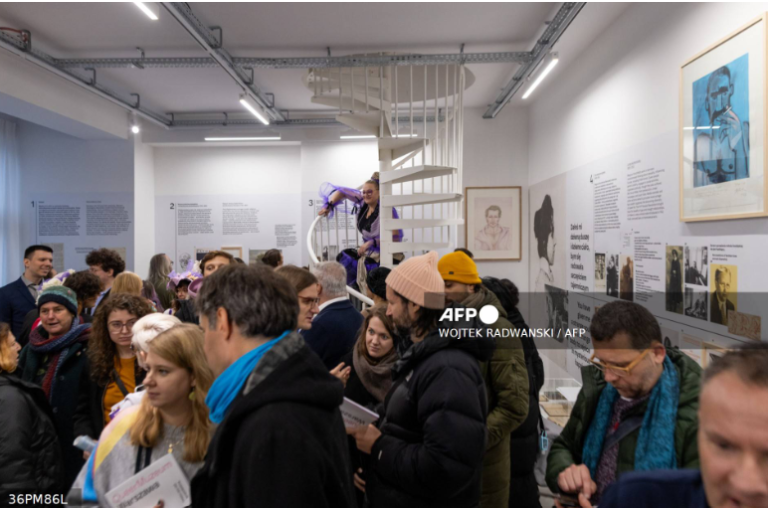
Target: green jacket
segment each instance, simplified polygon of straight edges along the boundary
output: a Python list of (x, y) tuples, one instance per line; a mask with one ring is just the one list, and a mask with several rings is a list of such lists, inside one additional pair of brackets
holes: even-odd
[[(571, 465), (582, 463), (582, 453), (587, 432), (597, 408), (599, 398), (606, 385), (602, 372), (592, 365), (581, 368), (583, 385), (567, 424), (558, 438), (553, 442), (547, 461), (546, 481), (552, 492), (558, 492), (557, 480), (559, 473)], [(700, 366), (683, 353), (676, 349), (667, 349), (667, 355), (678, 370), (680, 382), (680, 393), (675, 434), (675, 443), (678, 467), (699, 469), (699, 460), (697, 442), (699, 394), (702, 370)], [(639, 433), (639, 428), (620, 441), (617, 465), (617, 479), (620, 474), (634, 469), (635, 450)], [(647, 400), (624, 416), (628, 417), (644, 413), (647, 406)]]
[[(485, 508), (508, 508), (510, 473), (510, 433), (519, 427), (527, 418), (529, 406), (529, 384), (522, 343), (518, 337), (498, 337), (496, 339), (496, 348), (490, 361), (481, 363), (481, 371), (486, 384), (489, 413), (487, 418), (488, 440), (483, 464), (481, 506)], [(495, 324), (489, 326), (492, 330), (516, 329), (506, 318), (506, 313), (497, 297), (489, 290), (479, 286), (479, 291), (468, 296), (461, 304), (466, 307), (479, 310), (486, 305), (493, 305), (499, 312), (499, 318)]]

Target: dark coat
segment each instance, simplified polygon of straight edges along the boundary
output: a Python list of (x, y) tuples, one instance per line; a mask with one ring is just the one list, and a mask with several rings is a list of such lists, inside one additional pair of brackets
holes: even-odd
[(383, 435), (374, 443), (366, 488), (368, 498), (373, 508), (409, 508), (414, 507), (466, 508), (476, 506), (480, 500), (482, 466), (487, 440), (486, 416), (488, 411), (486, 391), (479, 364), (491, 359), (495, 346), (493, 338), (459, 338), (440, 337), (439, 330), (457, 328), (486, 329), (479, 319), (473, 318), (470, 322), (444, 321), (421, 341), (412, 345), (393, 369), (394, 384), (387, 397), (379, 427)]
[[(558, 492), (557, 480), (559, 473), (571, 465), (583, 463), (582, 456), (586, 435), (596, 411), (601, 393), (607, 384), (602, 373), (594, 365), (581, 368), (583, 384), (567, 424), (560, 435), (552, 444), (547, 462), (546, 479), (548, 485), (553, 492)], [(667, 349), (667, 354), (677, 370), (680, 384), (680, 391), (674, 440), (678, 467), (682, 469), (687, 468), (699, 469), (699, 459), (697, 443), (699, 394), (702, 370), (700, 366), (683, 353), (675, 349)], [(640, 429), (639, 428), (620, 441), (617, 464), (617, 478), (623, 473), (634, 470), (635, 452)], [(643, 414), (647, 408), (648, 400), (626, 412), (625, 418)]]
[(7, 285), (0, 288), (0, 322), (8, 323), (11, 327), (12, 333), (17, 337), (21, 334), (23, 322), (28, 312), (36, 307), (36, 303), (29, 290), (21, 278)]
[(355, 504), (346, 435), (339, 408), (343, 399), (343, 385), (331, 375), (297, 333), (292, 333), (266, 353), (248, 379), (242, 391), (232, 403), (226, 416), (218, 427), (208, 450), (204, 466), (192, 480), (192, 507), (250, 508), (255, 506), (303, 508), (353, 508)]
[(623, 475), (621, 479), (608, 488), (600, 501), (600, 507), (611, 508), (709, 508), (700, 471), (696, 470), (673, 470), (631, 472)]
[[(353, 353), (351, 352), (342, 359), (346, 366), (351, 367), (350, 377), (347, 381), (344, 392), (345, 397), (373, 411), (380, 405), (380, 402), (366, 389), (354, 367), (353, 358)], [(365, 482), (369, 461), (369, 456), (359, 451), (354, 438), (349, 435), (348, 439), (351, 463), (351, 475), (359, 469), (364, 471), (358, 474)], [(355, 492), (357, 499), (357, 506), (361, 508), (365, 506), (365, 494), (361, 491), (355, 488)]]
[[(720, 324), (727, 325), (727, 315), (723, 316), (722, 312), (721, 312), (717, 296), (717, 295), (714, 291), (710, 296), (710, 322)], [(725, 302), (726, 306), (726, 312), (731, 310), (735, 310), (733, 303), (729, 300), (727, 298)]]
[[(79, 388), (78, 402), (74, 417), (74, 430), (75, 436), (86, 435), (97, 441), (104, 427), (104, 396), (109, 384), (99, 384), (92, 380), (90, 373), (90, 365), (88, 362), (82, 370)], [(139, 366), (136, 360), (134, 373), (136, 381), (136, 386), (140, 386), (147, 372)]]
[(343, 357), (351, 351), (358, 337), (363, 321), (362, 314), (355, 309), (351, 301), (346, 300), (330, 304), (314, 317), (311, 329), (302, 331), (301, 333), (308, 346), (320, 357), (328, 370), (332, 369), (340, 363)]
[(51, 409), (41, 388), (4, 373), (0, 375), (0, 445), (0, 499), (3, 503), (8, 502), (10, 494), (53, 494), (62, 492), (61, 478), (62, 468), (61, 450), (52, 419)]
[[(62, 447), (64, 468), (64, 487), (68, 490), (82, 467), (84, 461), (82, 451), (72, 446), (75, 438), (73, 422), (75, 410), (77, 406), (79, 385), (82, 372), (88, 362), (87, 353), (87, 341), (74, 343), (68, 350), (59, 371), (52, 400), (50, 400), (56, 432)], [(35, 353), (28, 344), (22, 351), (19, 360), (19, 370), (24, 381), (34, 382), (37, 376), (38, 371), (46, 367), (44, 361), (45, 355)], [(91, 329), (86, 329), (83, 334), (89, 334)]]

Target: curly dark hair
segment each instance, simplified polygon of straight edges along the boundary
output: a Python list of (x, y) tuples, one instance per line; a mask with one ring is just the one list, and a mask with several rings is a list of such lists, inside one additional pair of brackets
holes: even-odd
[(111, 340), (108, 328), (108, 320), (111, 313), (116, 310), (124, 310), (133, 315), (138, 319), (153, 312), (151, 304), (144, 298), (128, 294), (117, 294), (109, 297), (98, 306), (94, 319), (87, 352), (89, 360), (91, 379), (100, 386), (105, 386), (109, 383), (118, 353), (116, 344)]
[(79, 302), (83, 302), (89, 299), (89, 298), (98, 297), (101, 292), (100, 280), (97, 276), (87, 270), (83, 270), (75, 273), (65, 279), (63, 285), (73, 290), (75, 293)]
[(113, 270), (112, 276), (115, 277), (125, 270), (125, 262), (116, 251), (110, 249), (103, 248), (90, 252), (86, 257), (86, 264), (89, 266), (99, 265), (103, 271)]

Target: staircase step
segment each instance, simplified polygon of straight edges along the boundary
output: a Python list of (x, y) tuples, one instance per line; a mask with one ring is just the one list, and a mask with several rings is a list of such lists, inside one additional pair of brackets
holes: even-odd
[(392, 242), (381, 247), (382, 249), (391, 254), (400, 253), (418, 252), (420, 255), (422, 251), (427, 251), (454, 248), (453, 244), (449, 243), (444, 243), (422, 242), (417, 243), (405, 242)]
[(382, 172), (380, 175), (380, 183), (390, 183), (395, 184), (436, 177), (448, 176), (454, 174), (457, 170), (456, 168), (443, 166), (421, 165), (404, 168), (391, 171)]
[[(372, 135), (379, 137), (380, 133), (381, 117), (381, 112), (377, 111), (371, 111), (373, 112), (366, 113), (344, 114), (336, 116), (336, 120), (343, 124), (348, 126), (362, 133)], [(388, 122), (385, 122), (385, 130), (387, 135), (390, 135)]]
[[(346, 91), (341, 98), (341, 109), (347, 111), (352, 111), (354, 106), (355, 113), (365, 111), (365, 100), (364, 95), (356, 94), (355, 98), (351, 97)], [(338, 93), (327, 95), (316, 95), (311, 98), (312, 103), (328, 106), (338, 110), (340, 103)], [(383, 110), (387, 112), (391, 112), (391, 103), (386, 100), (383, 103), (383, 109), (381, 106), (382, 103), (378, 97), (369, 96), (369, 111), (379, 110)]]
[(443, 193), (441, 194), (422, 194), (400, 195), (383, 195), (380, 197), (381, 201), (381, 206), (390, 207), (440, 203), (461, 202), (463, 198), (463, 194), (453, 193)]
[(464, 221), (463, 219), (453, 218), (447, 219), (383, 219), (381, 222), (382, 229), (386, 231), (392, 231), (400, 229), (411, 229), (428, 228), (444, 226), (463, 225)]
[[(379, 151), (386, 150), (391, 150), (391, 158), (393, 161), (414, 151), (419, 150), (423, 147), (425, 138), (401, 137), (394, 137), (390, 138), (384, 138), (379, 140)], [(429, 139), (427, 139), (427, 145), (430, 143)], [(382, 160), (381, 152), (379, 159)]]

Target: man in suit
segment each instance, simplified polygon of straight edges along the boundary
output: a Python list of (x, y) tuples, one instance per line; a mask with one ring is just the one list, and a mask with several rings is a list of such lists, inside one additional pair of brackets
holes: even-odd
[(311, 349), (318, 355), (329, 370), (337, 366), (343, 357), (351, 351), (357, 339), (363, 320), (362, 315), (355, 309), (346, 292), (346, 270), (341, 264), (334, 261), (321, 263), (311, 270), (317, 278), (320, 286), (319, 303), (320, 312), (313, 318), (311, 329), (302, 331), (302, 336)]
[(711, 295), (710, 302), (710, 322), (720, 324), (727, 326), (728, 322), (728, 310), (735, 310), (735, 307), (731, 301), (727, 299), (731, 281), (731, 274), (727, 267), (721, 267), (716, 270), (715, 275), (715, 287), (716, 291)]
[(27, 313), (36, 307), (36, 302), (38, 294), (38, 289), (43, 280), (48, 277), (52, 269), (53, 257), (53, 252), (51, 248), (43, 245), (32, 245), (25, 250), (24, 259), (25, 270), (20, 278), (0, 289), (0, 322), (5, 322), (11, 325), (12, 333), (18, 337), (21, 333), (23, 322)]

